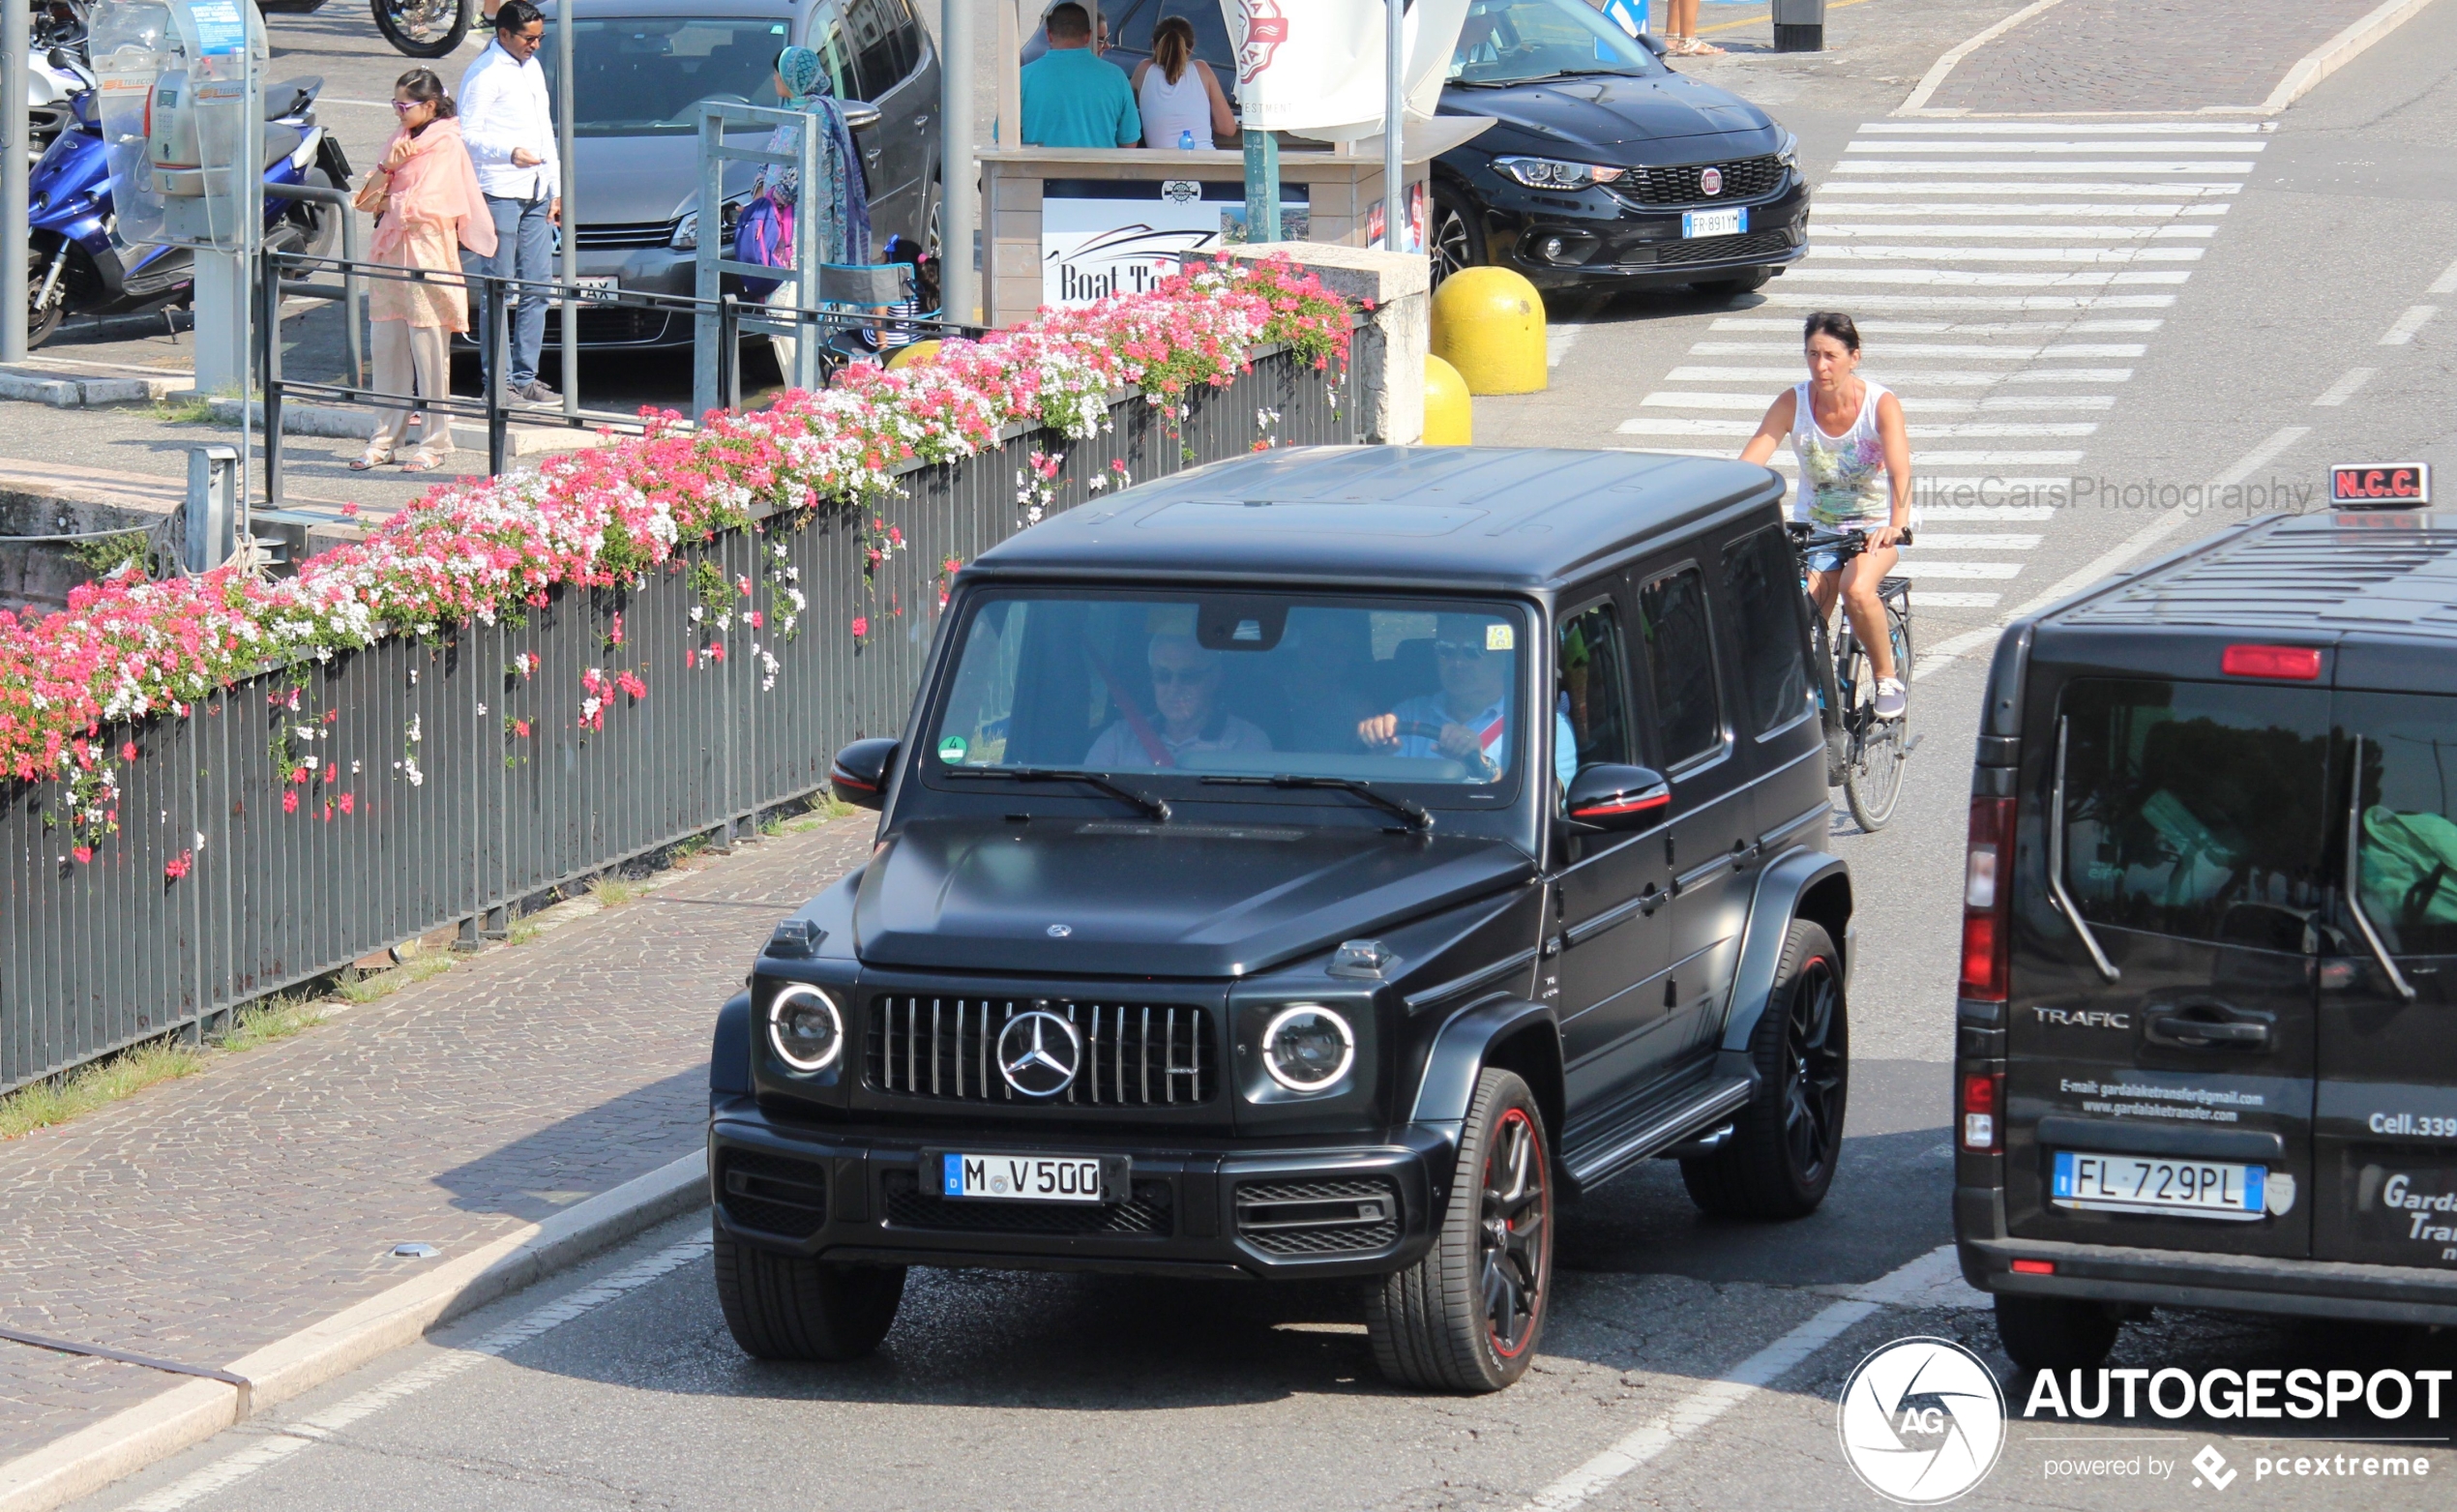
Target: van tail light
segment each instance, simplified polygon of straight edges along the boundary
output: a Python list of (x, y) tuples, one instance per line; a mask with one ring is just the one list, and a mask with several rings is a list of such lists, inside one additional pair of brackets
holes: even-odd
[(2222, 670), (2225, 675), (2288, 680), (2317, 681), (2322, 671), (2322, 653), (2318, 648), (2255, 644), (2236, 644), (2226, 647), (2222, 655)]
[(2011, 1271), (2021, 1274), (2051, 1275), (2056, 1273), (2055, 1261), (2040, 1260), (2016, 1260), (2011, 1262)]
[(2002, 1147), (2001, 1126), (2004, 1074), (2000, 1071), (1965, 1072), (1960, 1079), (1960, 1148), (1967, 1153), (1998, 1153)]
[(1968, 835), (1960, 997), (2003, 1003), (2009, 994), (2011, 872), (2016, 808), (2014, 798), (1974, 798), (1970, 805)]

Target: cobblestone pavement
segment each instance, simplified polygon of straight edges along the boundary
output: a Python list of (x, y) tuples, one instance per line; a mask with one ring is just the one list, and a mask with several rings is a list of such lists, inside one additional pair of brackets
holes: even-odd
[(1965, 57), (1929, 101), (1927, 108), (1992, 113), (2142, 111), (2163, 112), (2259, 107), (2294, 63), (2378, 6), (2380, 0), (2249, 0), (2220, 8), (2206, 0), (2065, 0)]
[[(452, 1256), (689, 1154), (703, 1139), (706, 1044), (713, 1015), (778, 917), (861, 859), (875, 820), (863, 815), (758, 843), (677, 875), (643, 898), (484, 955), (291, 1039), (216, 1062), (206, 1074), (158, 1087), (82, 1119), (0, 1147), (0, 1322), (16, 1329), (217, 1368), (410, 1276), (387, 1252), (398, 1241), (427, 1240)], [(0, 1462), (171, 1387), (171, 1375), (0, 1342)]]

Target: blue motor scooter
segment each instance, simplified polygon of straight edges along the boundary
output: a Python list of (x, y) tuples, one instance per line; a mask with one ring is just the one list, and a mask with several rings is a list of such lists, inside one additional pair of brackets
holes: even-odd
[[(39, 346), (53, 334), (65, 314), (135, 312), (185, 301), (192, 294), (192, 255), (186, 247), (122, 244), (114, 234), (113, 185), (94, 92), (73, 98), (73, 117), (32, 169), (28, 279), (28, 348)], [(338, 230), (340, 206), (281, 196), (282, 189), (303, 184), (346, 190), (352, 173), (340, 143), (314, 122), (313, 104), (323, 79), (313, 76), (270, 86), (265, 90), (265, 248), (326, 255)]]

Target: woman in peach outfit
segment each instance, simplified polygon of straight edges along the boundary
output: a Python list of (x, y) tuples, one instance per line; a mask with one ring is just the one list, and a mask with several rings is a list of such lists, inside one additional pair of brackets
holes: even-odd
[[(456, 106), (433, 71), (417, 67), (398, 79), (393, 104), (400, 126), (378, 167), (359, 193), (361, 208), (381, 209), (368, 255), (370, 261), (425, 270), (430, 276), (422, 282), (380, 277), (370, 280), (369, 302), (377, 392), (434, 400), (449, 395), (449, 338), (469, 329), (467, 293), (458, 245), (485, 256), (493, 253), (497, 238), (456, 118)], [(452, 447), (449, 420), (440, 410), (421, 409), (423, 441), (402, 470), (422, 472), (438, 466)], [(354, 469), (363, 470), (391, 462), (414, 410), (391, 408)]]

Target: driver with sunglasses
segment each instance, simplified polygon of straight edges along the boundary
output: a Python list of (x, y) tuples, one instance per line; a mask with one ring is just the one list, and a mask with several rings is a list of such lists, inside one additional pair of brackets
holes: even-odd
[[(1506, 769), (1510, 749), (1510, 684), (1516, 630), (1508, 623), (1466, 614), (1437, 615), (1435, 648), (1441, 692), (1406, 698), (1391, 712), (1367, 718), (1356, 726), (1359, 742), (1377, 753), (1422, 759), (1443, 757), (1461, 762), (1475, 781), (1495, 782)], [(1555, 773), (1565, 789), (1577, 771), (1576, 738), (1567, 717), (1556, 714)]]

